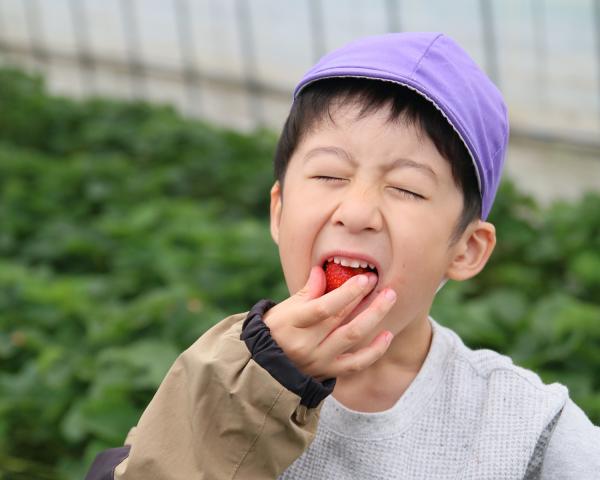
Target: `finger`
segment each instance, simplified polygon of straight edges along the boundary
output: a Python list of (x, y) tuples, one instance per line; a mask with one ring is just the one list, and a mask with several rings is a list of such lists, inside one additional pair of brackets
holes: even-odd
[(324, 358), (334, 358), (358, 344), (371, 335), (389, 311), (395, 302), (396, 298), (395, 292), (391, 289), (387, 288), (381, 292), (374, 300), (370, 306), (348, 323), (334, 330), (323, 342), (319, 347), (319, 354)]
[(377, 282), (377, 276), (373, 273), (367, 273), (367, 282), (366, 286), (352, 297), (353, 292), (350, 291), (351, 285), (346, 286), (347, 282), (339, 288), (315, 301), (324, 302), (325, 308), (329, 308), (333, 313), (323, 320), (318, 325), (318, 330), (314, 330), (318, 335), (318, 343), (322, 341), (334, 330), (347, 320), (349, 315), (353, 312), (360, 302), (366, 298), (371, 293)]
[(309, 276), (304, 286), (293, 296), (299, 299), (305, 300), (311, 300), (322, 296), (326, 287), (326, 283), (325, 274), (322, 268), (318, 266), (313, 266), (309, 272)]
[[(312, 314), (307, 311), (307, 303), (314, 299), (322, 296), (326, 288), (326, 281), (325, 274), (322, 268), (318, 266), (314, 266), (310, 269), (308, 278), (304, 286), (289, 298), (278, 304), (268, 311), (263, 318), (266, 322), (268, 316), (273, 317), (274, 312), (278, 309), (283, 309), (284, 305), (288, 312), (284, 321), (287, 325), (299, 328), (302, 328), (313, 323), (314, 321)], [(267, 325), (271, 328), (273, 326)]]
[(382, 357), (388, 349), (393, 338), (393, 334), (388, 331), (383, 331), (367, 346), (352, 353), (346, 353), (339, 355), (332, 365), (330, 376), (337, 377), (359, 372), (370, 366)]
[(271, 329), (273, 326), (267, 323), (268, 317), (273, 318), (276, 311), (285, 307), (288, 311), (291, 309), (292, 313), (286, 316), (285, 323), (300, 327), (303, 325), (301, 321), (297, 323), (292, 320), (302, 317), (302, 312), (305, 308), (306, 302), (322, 295), (326, 287), (326, 282), (323, 270), (315, 265), (309, 272), (309, 275), (305, 285), (292, 296), (276, 305), (263, 316), (263, 319)]
[(367, 274), (361, 274), (351, 278), (338, 288), (318, 298), (311, 301), (309, 308), (305, 309), (301, 324), (306, 327), (326, 321), (321, 330), (326, 333), (319, 340), (319, 341), (334, 328), (341, 323), (344, 319), (373, 288), (377, 280), (377, 276), (372, 273)]

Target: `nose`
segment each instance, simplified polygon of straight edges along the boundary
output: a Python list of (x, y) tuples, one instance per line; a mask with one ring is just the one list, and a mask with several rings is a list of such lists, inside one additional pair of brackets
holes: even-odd
[(339, 203), (331, 218), (332, 223), (337, 226), (343, 226), (353, 233), (359, 233), (365, 230), (370, 231), (377, 231), (381, 230), (383, 224), (383, 220), (379, 205), (380, 201), (376, 188), (371, 188), (357, 184), (346, 189), (343, 193)]

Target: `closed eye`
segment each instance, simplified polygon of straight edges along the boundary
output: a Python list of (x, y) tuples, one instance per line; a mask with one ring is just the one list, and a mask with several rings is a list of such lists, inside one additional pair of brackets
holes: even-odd
[(425, 197), (412, 191), (397, 187), (390, 187), (402, 197), (410, 199), (423, 200), (425, 199)]
[[(408, 190), (398, 187), (390, 187), (400, 196), (408, 199), (417, 200), (424, 200), (425, 197), (412, 191)], [(326, 182), (342, 182), (347, 179), (337, 177), (325, 176), (316, 176), (312, 178)]]
[(313, 178), (327, 182), (333, 182), (344, 181), (345, 179), (337, 177), (323, 176), (315, 176)]

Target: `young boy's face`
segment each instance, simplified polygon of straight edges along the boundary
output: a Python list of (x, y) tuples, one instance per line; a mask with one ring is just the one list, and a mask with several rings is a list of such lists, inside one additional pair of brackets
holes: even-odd
[[(327, 118), (306, 134), (290, 160), (285, 177), (283, 196), (277, 182), (272, 190), (271, 229), (273, 237), (278, 246), (285, 279), (291, 294), (296, 293), (306, 282), (312, 265), (322, 266), (330, 257), (337, 256), (364, 259), (377, 265), (378, 281), (373, 293), (363, 301), (355, 313), (363, 311), (377, 293), (386, 287), (391, 287), (397, 294), (397, 301), (383, 325), (395, 334), (414, 321), (426, 318), (437, 288), (445, 277), (455, 278), (457, 263), (467, 253), (469, 228), (458, 242), (450, 242), (463, 206), (462, 194), (453, 179), (449, 163), (438, 152), (432, 141), (415, 126), (404, 122), (387, 122), (389, 111), (384, 109), (360, 119), (357, 106), (343, 106), (332, 110), (333, 123)], [(321, 177), (330, 177), (336, 180), (327, 180)]]

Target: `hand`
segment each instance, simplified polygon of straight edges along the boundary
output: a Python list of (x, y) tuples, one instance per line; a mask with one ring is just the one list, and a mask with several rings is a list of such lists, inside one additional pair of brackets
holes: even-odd
[(320, 267), (316, 266), (311, 269), (308, 281), (304, 287), (294, 295), (267, 311), (263, 319), (271, 332), (271, 336), (300, 371), (320, 381), (360, 371), (371, 365), (387, 351), (393, 336), (389, 331), (381, 331), (369, 345), (351, 353), (347, 351), (371, 336), (394, 304), (397, 294), (391, 289), (387, 288), (380, 292), (368, 307), (349, 322), (343, 323), (363, 298), (371, 292), (377, 280), (377, 276), (373, 273), (361, 274), (351, 278), (340, 287), (324, 295), (325, 287), (325, 275)]

